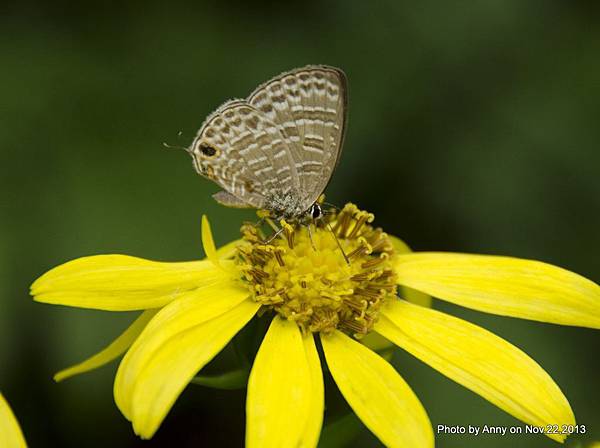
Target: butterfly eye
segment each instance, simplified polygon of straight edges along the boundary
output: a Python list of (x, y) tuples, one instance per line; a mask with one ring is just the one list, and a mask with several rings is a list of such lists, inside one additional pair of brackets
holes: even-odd
[(218, 150), (215, 148), (204, 143), (200, 143), (202, 144), (199, 144), (198, 149), (202, 156), (206, 157), (207, 158), (211, 158), (218, 154)]
[(317, 219), (322, 216), (322, 210), (320, 206), (321, 205), (314, 203), (310, 210), (310, 213), (313, 219)]

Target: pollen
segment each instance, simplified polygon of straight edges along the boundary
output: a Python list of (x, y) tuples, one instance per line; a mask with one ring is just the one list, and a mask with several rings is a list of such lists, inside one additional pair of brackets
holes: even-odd
[(279, 236), (270, 241), (259, 226), (245, 223), (241, 230), (246, 244), (239, 247), (237, 262), (243, 274), (243, 278), (252, 291), (253, 299), (261, 304), (263, 312), (274, 311), (289, 320), (296, 322), (303, 332), (330, 332), (337, 328), (357, 338), (362, 337), (370, 331), (377, 320), (380, 307), (386, 301), (396, 297), (396, 281), (392, 267), (393, 247), (386, 233), (372, 226), (374, 215), (360, 210), (353, 204), (348, 203), (339, 213), (333, 210), (315, 223), (293, 225), (282, 220), (280, 224), (283, 229)]

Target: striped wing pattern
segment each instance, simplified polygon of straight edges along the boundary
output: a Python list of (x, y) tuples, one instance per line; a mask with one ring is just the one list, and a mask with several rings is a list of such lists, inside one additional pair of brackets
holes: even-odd
[(253, 207), (262, 208), (266, 206), (267, 192), (280, 189), (289, 192), (297, 181), (297, 176), (287, 176), (277, 175), (278, 166), (287, 167), (293, 164), (288, 148), (288, 143), (278, 127), (261, 113), (243, 100), (234, 100), (224, 104), (207, 119), (193, 147), (194, 160), (197, 171), (217, 183), (227, 192)]
[(346, 106), (346, 78), (341, 70), (328, 67), (309, 67), (282, 74), (258, 88), (249, 97), (247, 101), (279, 125), (292, 143), (290, 150), (299, 176), (301, 194), (306, 206), (312, 205), (323, 191), (331, 178), (340, 154), (344, 131)]
[(282, 74), (260, 86), (245, 100), (234, 100), (225, 103), (206, 119), (190, 149), (196, 170), (225, 189), (216, 199), (227, 205), (245, 205), (258, 208), (268, 208), (273, 198), (288, 198), (283, 202), (295, 205), (293, 214), (298, 214), (308, 209), (324, 190), (338, 161), (344, 132), (346, 103), (346, 85), (344, 73), (337, 69), (321, 66), (310, 66)]

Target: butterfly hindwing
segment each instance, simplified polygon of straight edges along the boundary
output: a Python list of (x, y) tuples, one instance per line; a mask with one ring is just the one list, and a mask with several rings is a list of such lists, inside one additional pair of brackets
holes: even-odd
[(258, 208), (265, 207), (270, 196), (279, 194), (283, 195), (294, 189), (299, 188), (298, 177), (295, 171), (293, 159), (290, 153), (289, 142), (277, 126), (261, 112), (243, 100), (234, 100), (224, 104), (205, 121), (193, 143), (191, 150), (197, 171), (215, 182), (232, 195), (251, 206)]
[(247, 208), (251, 206), (246, 202), (226, 191), (222, 190), (212, 195), (215, 200), (222, 205), (229, 207), (236, 208)]

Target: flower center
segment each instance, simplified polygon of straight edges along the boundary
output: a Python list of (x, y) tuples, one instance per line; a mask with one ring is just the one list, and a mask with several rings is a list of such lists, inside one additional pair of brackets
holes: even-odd
[[(264, 310), (271, 309), (288, 319), (296, 322), (304, 332), (330, 332), (337, 328), (358, 338), (368, 333), (377, 319), (379, 309), (384, 301), (396, 293), (395, 275), (392, 268), (393, 246), (383, 230), (371, 227), (374, 215), (360, 210), (353, 204), (348, 204), (338, 213), (327, 214), (309, 229), (306, 225), (292, 226), (282, 220), (283, 233), (266, 244), (261, 228), (246, 223), (242, 228), (243, 239), (249, 244), (240, 247), (238, 261), (246, 281), (250, 284), (254, 300), (262, 304)], [(345, 259), (338, 242), (350, 262)]]

